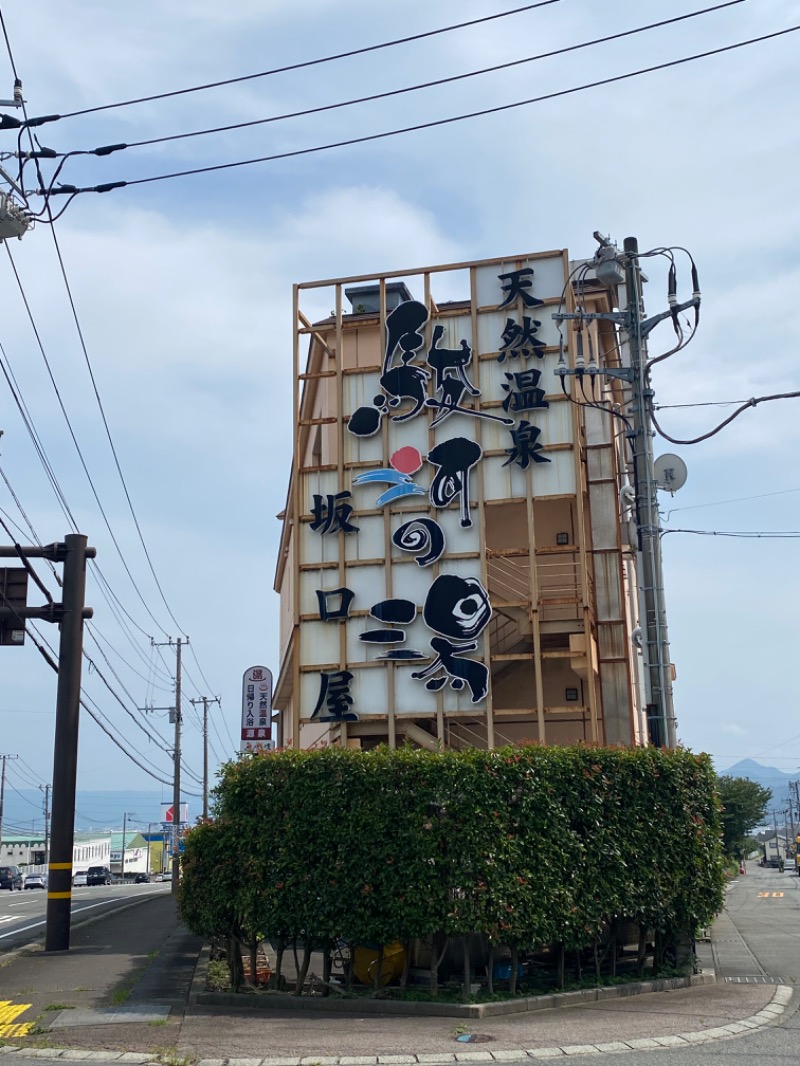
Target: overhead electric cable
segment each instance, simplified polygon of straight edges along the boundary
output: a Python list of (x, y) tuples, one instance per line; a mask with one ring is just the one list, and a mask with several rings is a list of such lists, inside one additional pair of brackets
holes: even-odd
[(57, 384), (35, 320), (8, 243), (4, 243), (15, 279), (41, 354), (68, 430), (96, 503), (121, 561), (134, 589), (146, 611), (158, 628), (165, 632), (148, 605), (140, 588), (136, 581), (119, 544), (99, 495), (81, 447), (79, 443)]
[[(157, 137), (110, 146), (95, 151), (110, 154), (108, 149), (120, 150), (166, 143), (219, 133), (228, 132), (336, 110), (359, 104), (381, 100), (460, 81), (562, 55), (617, 40), (721, 10), (745, 2), (745, 0), (726, 0), (726, 2), (631, 29), (530, 56), (459, 74), (419, 83), (414, 85), (296, 111), (217, 127)], [(68, 156), (94, 153), (90, 150), (85, 152), (69, 152)]]
[[(314, 154), (338, 148), (371, 142), (418, 131), (445, 126), (480, 117), (504, 112), (620, 82), (651, 73), (675, 67), (781, 37), (800, 30), (800, 24), (778, 31), (662, 63), (522, 100), (444, 118), (321, 145), (226, 163), (188, 169), (136, 179), (115, 181), (78, 189), (69, 186), (53, 192), (85, 193), (89, 192), (104, 193), (119, 188), (142, 185), (172, 179), (226, 170), (268, 162)], [(29, 190), (26, 195), (49, 195), (49, 189)]]
[(671, 508), (667, 513), (665, 517), (667, 521), (671, 514), (691, 509), (699, 509), (730, 504), (730, 503), (743, 502), (759, 499), (800, 492), (800, 488), (793, 488), (795, 489), (781, 490), (773, 492), (704, 503)]
[[(64, 283), (80, 343), (115, 464), (138, 536), (156, 586), (172, 621), (181, 629), (168, 603), (156, 572), (140, 526), (120, 464), (97, 385), (84, 337), (55, 229), (51, 225), (51, 231), (62, 277)], [(158, 622), (146, 602), (133, 577), (112, 530), (96, 491), (59, 393), (15, 265), (7, 244), (9, 258), (44, 360), (63, 413), (97, 503), (124, 567), (148, 614), (166, 636), (166, 631)], [(17, 71), (6, 27), (0, 9), (0, 23), (14, 74), (18, 77)], [(32, 134), (29, 127), (28, 131), (32, 151), (34, 147)], [(23, 101), (22, 108), (27, 122), (27, 111)], [(53, 217), (47, 204), (46, 208), (52, 223)], [(37, 171), (42, 181), (37, 159)]]
[[(133, 522), (153, 579), (166, 609), (173, 622), (182, 631), (167, 601), (160, 581), (158, 577), (140, 525), (120, 463), (97, 384), (67, 274), (54, 226), (50, 228), (51, 233), (77, 333), (106, 435)], [(166, 636), (166, 631), (156, 620), (148, 608), (148, 613)]]
[(776, 394), (752, 398), (744, 403), (726, 419), (713, 429), (697, 437), (687, 440), (682, 440), (671, 436), (662, 429), (653, 415), (651, 415), (653, 424), (660, 435), (672, 443), (679, 445), (692, 445), (713, 437), (745, 411), (756, 406), (760, 403), (783, 399), (796, 398), (800, 397), (800, 391)]
[(800, 538), (800, 531), (722, 531), (687, 529), (663, 529), (661, 533), (684, 533), (707, 536), (749, 539), (795, 539)]
[[(148, 775), (164, 785), (171, 786), (173, 781), (161, 777), (145, 764), (139, 761), (119, 740), (110, 729), (105, 726), (101, 720), (104, 716), (94, 699), (84, 692), (79, 702), (99, 727), (126, 756)], [(26, 631), (40, 654), (56, 673), (59, 667), (53, 656), (54, 650), (42, 636), (32, 625), (26, 625)], [(87, 700), (95, 706), (96, 712), (88, 705)], [(200, 797), (197, 793), (188, 792), (185, 794)], [(50, 654), (43, 645), (50, 647)]]
[(561, 0), (540, 0), (538, 2), (474, 19), (364, 47), (283, 66), (265, 71), (216, 81), (185, 88), (78, 110), (57, 116), (59, 120), (132, 105), (160, 100), (254, 80), (357, 56), (417, 41), (552, 5)]
[(98, 641), (98, 636), (102, 639), (106, 645), (122, 662), (130, 671), (142, 680), (146, 682), (149, 687), (165, 692), (169, 692), (172, 690), (164, 686), (155, 684), (152, 677), (148, 677), (130, 664), (92, 622), (86, 622), (85, 628), (103, 655), (102, 650)]

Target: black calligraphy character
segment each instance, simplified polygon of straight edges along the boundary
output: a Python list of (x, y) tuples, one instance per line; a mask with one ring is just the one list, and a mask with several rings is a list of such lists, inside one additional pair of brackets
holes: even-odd
[(384, 374), (390, 368), (393, 356), (398, 346), (402, 349), (402, 364), (408, 364), (413, 358), (414, 354), (424, 344), (424, 337), (419, 331), (428, 319), (429, 313), (425, 305), (417, 301), (403, 301), (386, 316), (386, 344), (383, 367)]
[(404, 523), (396, 530), (392, 536), (393, 543), (401, 549), (408, 552), (417, 553), (416, 563), (421, 567), (428, 566), (441, 557), (445, 549), (445, 537), (443, 531), (437, 522), (429, 518), (419, 518), (410, 520)]
[(544, 357), (543, 349), (547, 346), (535, 336), (541, 326), (541, 322), (524, 315), (522, 326), (509, 317), (501, 335), (503, 342), (500, 348), (497, 361), (501, 363), (505, 362), (506, 357), (516, 358), (521, 355), (528, 360), (533, 354), (540, 358)]
[[(346, 620), (349, 616), (349, 610), (355, 596), (354, 592), (346, 587), (330, 590), (316, 590), (316, 595), (318, 599), (320, 619), (324, 622)], [(331, 610), (329, 606), (329, 598), (340, 597), (339, 604)]]
[(513, 425), (513, 419), (461, 406), (460, 401), (466, 389), (464, 382), (458, 378), (447, 377), (443, 380), (439, 391), (441, 399), (429, 398), (425, 400), (425, 406), (435, 409), (439, 412), (430, 424), (432, 430), (452, 414), (457, 413), (480, 419), (496, 421), (508, 426)]
[[(489, 672), (485, 664), (471, 659), (462, 658), (460, 653), (475, 650), (477, 646), (474, 641), (463, 645), (456, 645), (442, 637), (434, 637), (431, 641), (431, 647), (437, 654), (432, 663), (420, 671), (414, 671), (411, 676), (419, 680), (428, 678), (425, 687), (430, 691), (437, 691), (444, 687), (449, 680), (451, 688), (461, 691), (466, 683), (470, 688), (473, 703), (478, 703), (486, 697), (488, 690), (488, 682)], [(434, 677), (441, 670), (445, 670), (445, 677)]]
[(466, 340), (461, 340), (459, 349), (442, 349), (437, 346), (445, 331), (444, 325), (435, 325), (431, 344), (426, 361), (435, 370), (435, 391), (441, 389), (448, 371), (454, 371), (456, 376), (463, 384), (464, 388), (473, 396), (479, 396), (480, 392), (469, 380), (466, 374), (466, 368), (470, 365), (472, 357), (472, 351)]
[(347, 670), (324, 672), (320, 673), (320, 690), (317, 702), (311, 716), (311, 720), (322, 722), (329, 721), (354, 721), (358, 719), (358, 715), (350, 710), (353, 704), (353, 699), (350, 693), (350, 686), (353, 676), (352, 672)]
[(532, 288), (533, 268), (528, 267), (498, 275), (505, 298), (497, 309), (502, 309), (508, 306), (520, 297), (526, 307), (540, 306), (545, 302), (540, 299), (533, 297), (528, 290)]
[[(396, 598), (381, 601), (370, 608), (370, 615), (377, 620), (389, 625), (410, 625), (416, 618), (418, 608), (412, 600)], [(363, 642), (371, 644), (397, 645), (405, 642), (406, 634), (403, 630), (387, 628), (365, 631), (358, 638)], [(405, 660), (422, 659), (426, 657), (422, 652), (403, 648), (398, 650), (393, 649), (379, 656), (380, 659), (391, 660)]]
[(403, 364), (389, 369), (381, 376), (380, 381), (381, 386), (389, 397), (389, 406), (396, 407), (405, 399), (411, 399), (414, 403), (414, 408), (405, 414), (393, 416), (392, 421), (397, 422), (406, 421), (416, 416), (423, 407), (426, 399), (426, 385), (430, 376), (429, 372), (422, 367), (405, 362), (405, 352)]
[(350, 417), (347, 424), (347, 428), (350, 433), (358, 437), (370, 437), (375, 435), (380, 428), (382, 419), (387, 410), (386, 396), (382, 393), (373, 398), (372, 406), (363, 406), (356, 409)]
[(427, 455), (427, 460), (438, 468), (432, 480), (429, 492), (429, 496), (432, 506), (439, 508), (447, 508), (453, 500), (460, 496), (461, 526), (465, 528), (471, 527), (469, 479), (470, 472), (482, 456), (482, 450), (478, 444), (466, 438), (458, 437), (442, 442), (434, 447)]
[(502, 385), (502, 389), (508, 394), (503, 401), (502, 406), (505, 411), (511, 410), (515, 412), (549, 408), (549, 402), (544, 399), (545, 391), (538, 387), (542, 372), (532, 369), (523, 371), (511, 373), (507, 372), (504, 375), (508, 383)]
[(547, 456), (540, 454), (544, 446), (537, 441), (541, 432), (540, 428), (533, 426), (529, 421), (521, 420), (517, 428), (510, 430), (512, 441), (512, 447), (505, 450), (509, 457), (502, 465), (506, 466), (512, 463), (516, 463), (524, 470), (528, 468), (531, 460), (537, 463), (552, 462)]
[(348, 521), (354, 507), (345, 501), (351, 498), (351, 494), (348, 490), (334, 494), (328, 494), (326, 498), (317, 494), (313, 494), (313, 502), (312, 513), (314, 520), (310, 525), (311, 530), (323, 535), (333, 532), (349, 533), (358, 531), (358, 527)]
[[(445, 574), (438, 577), (431, 585), (423, 609), (423, 621), (438, 635), (431, 640), (431, 647), (436, 654), (435, 660), (422, 670), (411, 674), (416, 679), (427, 679), (426, 688), (431, 691), (439, 691), (448, 682), (457, 691), (468, 685), (472, 694), (472, 702), (476, 703), (485, 698), (488, 691), (488, 670), (485, 664), (461, 657), (463, 653), (477, 649), (476, 639), (487, 626), (492, 616), (492, 610), (488, 594), (477, 577), (464, 578), (457, 575)], [(442, 669), (446, 677), (435, 677)]]
[(451, 574), (441, 574), (432, 584), (428, 592), (423, 610), (423, 618), (427, 626), (437, 634), (462, 642), (474, 640), (487, 626), (492, 616), (492, 610), (488, 594), (477, 577), (466, 578)]

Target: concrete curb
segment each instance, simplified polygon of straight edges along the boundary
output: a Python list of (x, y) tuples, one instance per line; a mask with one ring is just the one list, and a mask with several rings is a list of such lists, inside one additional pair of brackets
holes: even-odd
[[(220, 992), (198, 992), (195, 1002), (200, 1006), (224, 1007), (237, 1013), (245, 1011), (252, 1013), (273, 1010), (308, 1011), (340, 1014), (414, 1016), (460, 1018), (487, 1018), (527, 1012), (570, 1007), (636, 995), (685, 988), (714, 983), (716, 979), (714, 974), (700, 974), (689, 977), (655, 979), (646, 981), (479, 1004), (440, 1003), (358, 998), (342, 999), (318, 996), (297, 997), (286, 993), (273, 993), (246, 995)], [(202, 971), (199, 962), (195, 980)]]
[[(195, 1066), (407, 1066), (457, 1066), (461, 1063), (489, 1063), (520, 1062), (555, 1057), (663, 1048), (681, 1048), (730, 1039), (754, 1032), (776, 1023), (787, 1010), (793, 994), (793, 987), (782, 985), (777, 988), (769, 1005), (750, 1017), (718, 1027), (676, 1035), (596, 1044), (570, 1045), (531, 1049), (487, 1051), (460, 1051), (438, 1054), (325, 1057), (321, 1056), (214, 1059), (200, 1060)], [(159, 1057), (147, 1054), (100, 1051), (82, 1051), (75, 1049), (37, 1049), (4, 1045), (0, 1047), (0, 1056), (11, 1055), (22, 1058), (62, 1059), (68, 1061), (106, 1061), (141, 1066), (162, 1061)]]

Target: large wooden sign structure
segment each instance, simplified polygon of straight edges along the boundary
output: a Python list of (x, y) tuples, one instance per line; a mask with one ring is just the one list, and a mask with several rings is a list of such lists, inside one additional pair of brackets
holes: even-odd
[[(571, 348), (551, 314), (573, 305), (566, 251), (420, 269), (416, 272), (311, 283), (295, 286), (294, 399), (294, 458), (276, 586), (282, 597), (282, 664), (274, 701), (280, 713), (279, 744), (306, 747), (332, 742), (493, 746), (510, 741), (637, 743), (641, 729), (631, 673), (636, 667), (629, 635), (634, 622), (626, 584), (618, 505), (623, 444), (609, 417), (571, 402), (561, 388), (555, 365)], [(593, 324), (591, 343), (619, 359), (619, 347)], [(607, 294), (599, 291), (583, 298), (603, 302)]]

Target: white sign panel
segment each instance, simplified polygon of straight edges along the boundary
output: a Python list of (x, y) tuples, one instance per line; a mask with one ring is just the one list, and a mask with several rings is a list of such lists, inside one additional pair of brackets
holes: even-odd
[(240, 751), (254, 753), (271, 750), (275, 747), (272, 738), (272, 707), (273, 677), (271, 672), (266, 666), (254, 666), (245, 671), (243, 678), (241, 731)]
[[(162, 825), (171, 825), (175, 822), (174, 813), (174, 808), (173, 804), (162, 803)], [(178, 822), (183, 823), (187, 823), (189, 819), (189, 806), (187, 802), (180, 805)]]

